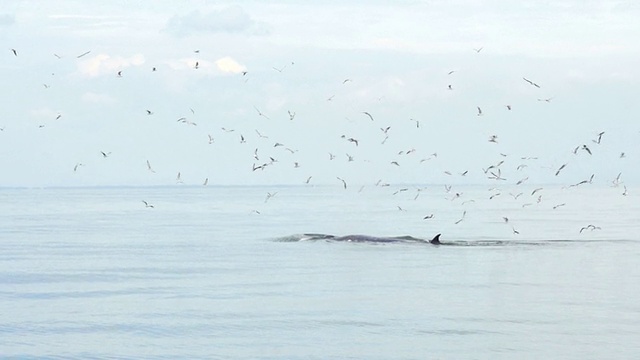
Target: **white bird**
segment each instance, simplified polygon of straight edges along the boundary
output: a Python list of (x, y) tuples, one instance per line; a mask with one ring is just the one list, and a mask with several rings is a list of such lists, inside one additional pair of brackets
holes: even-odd
[(148, 171), (153, 172), (151, 173), (155, 173), (155, 172), (152, 168), (149, 161), (147, 160), (146, 162)]
[(336, 178), (341, 181), (343, 184), (344, 189), (347, 189), (347, 184), (345, 180), (339, 177)]

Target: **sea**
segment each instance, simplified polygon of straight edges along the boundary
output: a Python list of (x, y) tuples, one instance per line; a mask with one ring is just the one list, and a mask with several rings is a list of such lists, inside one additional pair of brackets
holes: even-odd
[[(347, 186), (340, 185), (96, 187), (72, 188), (0, 188), (0, 359), (551, 359), (638, 359), (640, 350), (640, 188), (584, 185), (569, 187), (555, 185), (494, 187), (461, 185), (450, 188), (435, 184)], [(370, 243), (316, 240), (304, 234), (410, 236), (428, 240), (440, 232), (443, 245), (415, 242)]]

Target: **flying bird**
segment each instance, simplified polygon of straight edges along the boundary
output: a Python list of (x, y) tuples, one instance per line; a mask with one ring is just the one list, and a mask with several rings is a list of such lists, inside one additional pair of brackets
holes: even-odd
[(146, 209), (147, 208), (154, 208), (154, 205), (151, 204), (144, 200), (141, 201), (145, 204)]
[(265, 117), (266, 119), (270, 120), (270, 118), (263, 114), (258, 108), (254, 106), (254, 108), (257, 112), (259, 116)]
[(596, 140), (592, 140), (594, 143), (599, 144), (601, 143), (601, 139), (605, 132), (604, 131), (599, 133), (597, 138)]
[(531, 85), (536, 87), (539, 88), (541, 87), (537, 84), (528, 79), (523, 77), (523, 81), (524, 80)]
[(77, 56), (77, 58), (80, 58), (84, 56), (89, 54), (90, 52), (91, 54), (91, 51), (87, 51)]
[(17, 51), (16, 50), (12, 48), (11, 51), (13, 52), (14, 56), (18, 57), (17, 56)]
[(477, 108), (478, 111), (477, 116), (482, 116), (482, 114), (483, 114), (481, 109), (478, 105)]
[(567, 163), (566, 163), (562, 165), (561, 165), (559, 169), (556, 171), (555, 176), (558, 176), (561, 170), (562, 170), (566, 167)]
[(373, 121), (374, 121), (374, 119), (371, 114), (365, 111), (366, 112), (361, 112), (366, 115)]
[(343, 184), (343, 188), (346, 189), (347, 189), (347, 184), (345, 180), (339, 177), (336, 178), (341, 181)]
[(146, 162), (148, 171), (153, 172), (151, 173), (155, 173), (155, 172), (152, 168), (149, 161), (147, 160)]
[(268, 192), (266, 197), (265, 199), (265, 203), (270, 199), (276, 195), (278, 193), (276, 192), (272, 193)]

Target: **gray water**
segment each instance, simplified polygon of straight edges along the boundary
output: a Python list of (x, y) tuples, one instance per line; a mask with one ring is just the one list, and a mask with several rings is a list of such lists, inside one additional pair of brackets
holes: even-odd
[[(481, 187), (458, 187), (459, 199), (435, 184), (419, 192), (414, 186), (393, 195), (397, 188), (368, 186), (362, 188), (316, 187), (208, 187), (0, 189), (0, 357), (5, 358), (125, 358), (295, 359), (633, 359), (640, 353), (640, 265), (640, 201), (632, 187), (624, 197), (620, 188), (601, 187), (567, 188), (549, 186), (532, 197), (528, 188), (518, 200), (508, 195), (516, 187), (500, 189), (502, 195), (489, 199), (496, 191)], [(439, 246), (415, 243), (368, 244), (302, 240), (304, 233), (350, 234), (355, 233), (382, 236), (409, 235), (429, 239), (442, 232), (441, 241), (462, 246)], [(581, 231), (589, 223), (598, 228)], [(155, 206), (147, 209), (142, 199)], [(267, 192), (276, 194), (266, 201)]]

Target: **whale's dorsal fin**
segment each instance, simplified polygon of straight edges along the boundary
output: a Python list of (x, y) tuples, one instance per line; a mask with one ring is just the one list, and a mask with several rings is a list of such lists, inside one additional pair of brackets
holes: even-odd
[(429, 242), (432, 244), (436, 245), (440, 245), (441, 243), (439, 239), (441, 235), (442, 234), (438, 234)]

